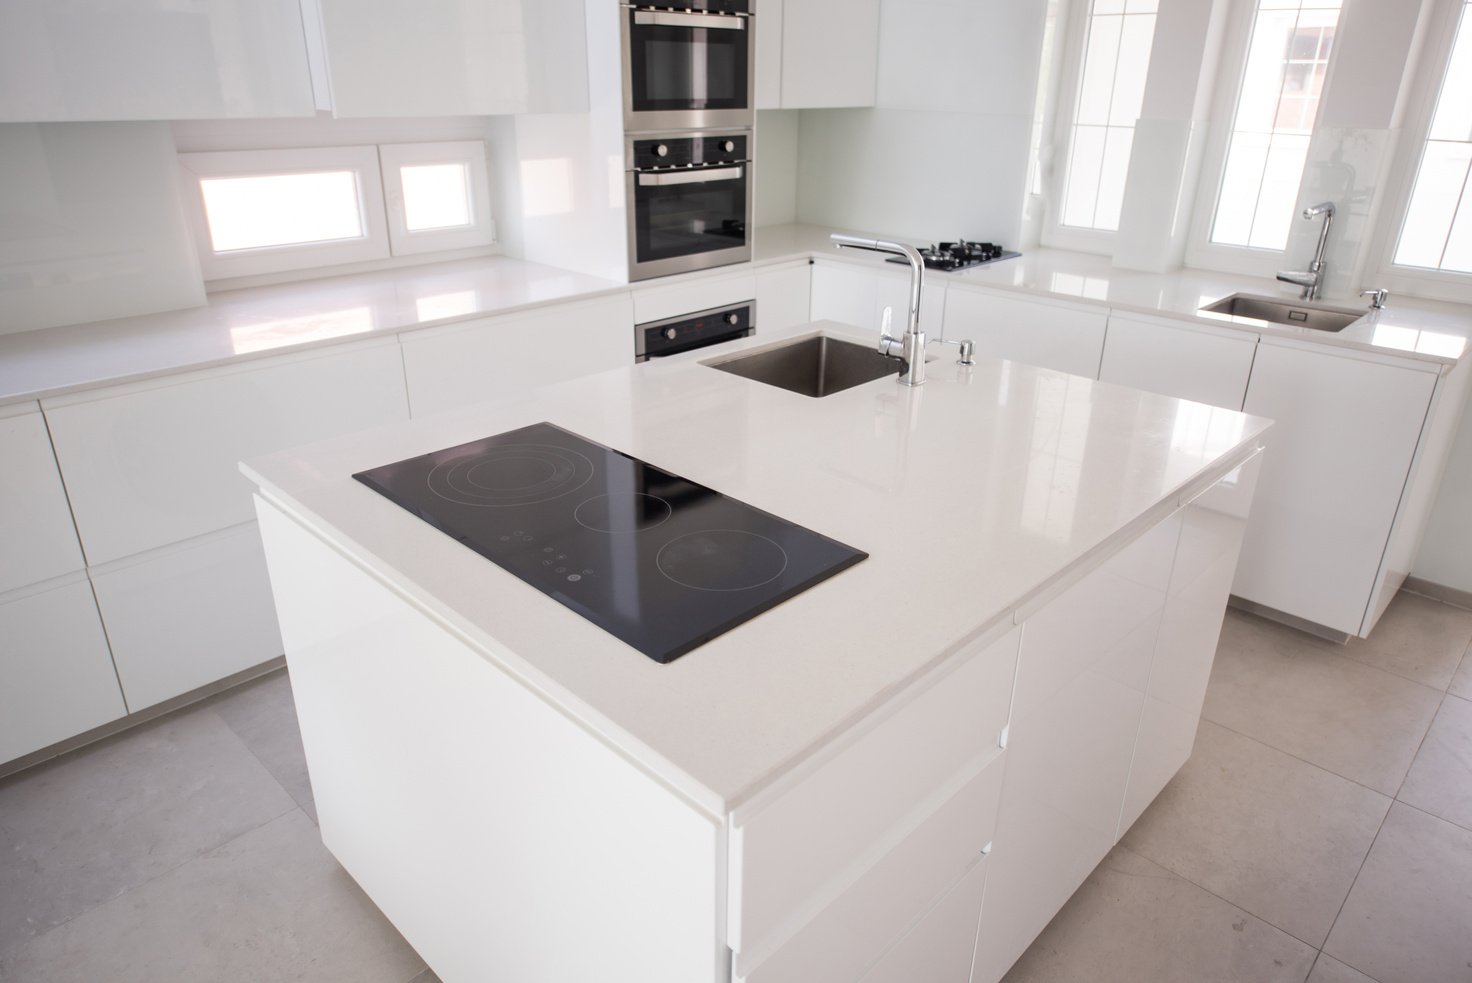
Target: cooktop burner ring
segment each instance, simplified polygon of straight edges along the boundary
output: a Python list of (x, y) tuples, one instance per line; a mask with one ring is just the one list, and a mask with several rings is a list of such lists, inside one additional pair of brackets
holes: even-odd
[(734, 529), (711, 529), (685, 534), (665, 544), (656, 556), (656, 566), (666, 578), (681, 586), (696, 590), (719, 593), (739, 592), (763, 586), (780, 577), (788, 566), (788, 555), (781, 545), (760, 534)]
[(480, 453), (441, 462), (432, 469), (426, 479), (429, 489), (437, 496), (453, 503), (477, 507), (501, 508), (531, 505), (566, 496), (586, 485), (593, 477), (595, 468), (587, 457), (573, 449), (545, 444), (509, 444), (489, 448)]
[(572, 516), (578, 524), (595, 532), (617, 534), (645, 531), (660, 526), (672, 516), (673, 508), (665, 499), (647, 493), (629, 492), (602, 494), (586, 500), (576, 507)]

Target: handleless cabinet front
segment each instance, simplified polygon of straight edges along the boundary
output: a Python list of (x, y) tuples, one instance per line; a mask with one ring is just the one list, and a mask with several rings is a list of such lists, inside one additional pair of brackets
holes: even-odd
[[(910, 274), (896, 266), (871, 266), (837, 262), (818, 262), (812, 268), (811, 295), (811, 320), (834, 320), (870, 331), (879, 332), (885, 307), (890, 309), (892, 318), (891, 332), (898, 335), (904, 331), (908, 314)], [(945, 284), (937, 279), (927, 279), (921, 299), (921, 329), (931, 338), (941, 337), (947, 293)]]
[(1229, 409), (1241, 409), (1245, 397), (1258, 337), (1251, 333), (1139, 317), (1110, 314), (1099, 376), (1100, 380)]
[(945, 310), (945, 337), (953, 339), (969, 338), (975, 342), (977, 355), (1011, 360), (1094, 379), (1098, 378), (1109, 313), (1103, 308), (1056, 301), (1039, 302), (1016, 294), (953, 286), (947, 292)]
[(56, 464), (44, 419), (36, 403), (0, 408), (0, 523), (0, 593), (80, 570), (83, 562), (66, 497)]

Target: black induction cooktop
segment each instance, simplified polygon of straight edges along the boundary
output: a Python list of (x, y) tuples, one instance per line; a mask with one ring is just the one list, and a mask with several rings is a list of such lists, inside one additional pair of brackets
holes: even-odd
[(665, 664), (865, 558), (867, 554), (549, 423), (538, 424), (354, 474), (359, 481), (654, 660)]

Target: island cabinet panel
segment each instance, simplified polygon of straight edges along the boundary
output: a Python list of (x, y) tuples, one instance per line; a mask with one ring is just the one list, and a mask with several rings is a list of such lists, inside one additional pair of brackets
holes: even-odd
[(621, 293), (583, 303), (563, 304), (507, 316), (477, 319), (401, 335), (404, 367), (412, 416), (421, 417), (482, 402), (513, 397), (544, 385), (634, 363), (634, 314), (628, 293)]
[(781, 82), (782, 109), (864, 107), (875, 105), (877, 95), (880, 0), (784, 0), (782, 5)]
[(1123, 836), (1191, 755), (1229, 594), (1263, 456), (1261, 452), (1182, 508), (1179, 514), (1180, 533), (1153, 660), (1118, 831)]
[(1008, 767), (988, 877), (988, 901), (982, 917), (976, 981), (996, 983), (1114, 844), (1181, 525), (1177, 514), (1155, 526), (1024, 621), (1008, 750)]
[(0, 762), (7, 762), (116, 719), (127, 713), (86, 574), (77, 573), (45, 584), (0, 596)]
[(256, 523), (250, 523), (93, 569), (93, 584), (129, 710), (135, 712), (282, 656), (283, 650)]
[(94, 566), (252, 520), (249, 486), (236, 467), (241, 460), (356, 430), (408, 419), (402, 368), (396, 341), (385, 339), (315, 352), (275, 357), (42, 401), (88, 563)]
[(83, 558), (44, 419), (37, 403), (0, 408), (0, 545), (0, 593), (83, 569)]
[[(892, 323), (891, 330), (895, 335), (903, 332), (907, 319), (910, 277), (907, 271), (836, 262), (817, 262), (812, 268), (811, 319), (839, 321), (878, 334), (885, 308), (891, 309)], [(930, 336), (938, 336), (943, 322), (947, 291), (939, 281), (927, 281), (921, 304), (921, 327)]]
[(1010, 360), (1098, 379), (1108, 316), (1103, 308), (1052, 301), (1041, 302), (1014, 294), (951, 285), (947, 292), (944, 321), (946, 338), (974, 340), (979, 355)]
[(1242, 409), (1257, 343), (1257, 335), (1225, 329), (1110, 313), (1099, 376), (1101, 380), (1174, 397), (1234, 409)]
[[(992, 835), (1004, 769), (1003, 756), (994, 756), (950, 798), (933, 811), (907, 836), (865, 870), (856, 881), (827, 903), (773, 954), (747, 973), (743, 968), (749, 961), (743, 952), (736, 959), (737, 979), (749, 983), (810, 983), (819, 980), (847, 983), (859, 980), (892, 943), (899, 941), (905, 932), (981, 855)], [(974, 938), (977, 912), (972, 912), (969, 936)], [(951, 978), (957, 983), (964, 983), (965, 974)], [(970, 970), (970, 950), (963, 969)]]
[[(728, 944), (738, 952), (737, 971), (753, 974), (774, 950), (784, 949), (825, 902), (854, 887), (862, 872), (929, 817), (957, 783), (1000, 754), (1001, 733), (1008, 721), (1019, 633), (1014, 629), (956, 656), (860, 725), (830, 750), (732, 814)], [(991, 807), (980, 798), (972, 829), (989, 837)], [(921, 909), (907, 910), (884, 942), (892, 941)], [(962, 872), (959, 863), (919, 901), (925, 901)]]
[(966, 873), (909, 932), (887, 952), (861, 979), (862, 983), (969, 983), (979, 920), (986, 884), (987, 860), (982, 856)]
[(702, 811), (600, 739), (483, 652), (470, 646), (433, 615), (362, 569), (263, 500), (260, 515), (323, 842), (445, 983), (628, 980), (644, 983), (710, 983), (729, 978), (725, 952), (718, 937), (717, 882), (721, 819)]
[(759, 270), (756, 275), (757, 325), (758, 334), (802, 326), (810, 321), (812, 266), (805, 260), (799, 263)]
[(1243, 411), (1276, 420), (1232, 591), (1240, 597), (1350, 635), (1360, 634), (1437, 380), (1435, 368), (1329, 352), (1297, 342), (1264, 338), (1259, 346)]

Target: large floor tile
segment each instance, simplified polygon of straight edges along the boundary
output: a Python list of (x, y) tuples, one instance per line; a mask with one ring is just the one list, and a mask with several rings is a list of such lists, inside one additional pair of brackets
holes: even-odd
[(1472, 648), (1469, 648), (1463, 659), (1457, 672), (1449, 688), (1449, 693), (1464, 699), (1472, 700)]
[(1227, 613), (1203, 712), (1205, 718), (1391, 796), (1399, 789), (1440, 702), (1441, 692), (1333, 653), (1325, 644), (1294, 630), (1236, 611)]
[(1401, 592), (1396, 596), (1367, 639), (1352, 639), (1340, 650), (1348, 657), (1441, 690), (1448, 687), (1472, 638), (1472, 613), (1416, 594)]
[(1320, 953), (1317, 961), (1306, 983), (1376, 983), (1378, 982), (1324, 953)]
[(1315, 950), (1125, 848), (1114, 849), (1004, 978), (1007, 983), (1139, 983), (1143, 981), (1191, 981), (1195, 983), (1272, 983), (1303, 982), (1314, 960)]
[(1453, 823), (1472, 829), (1472, 702), (1448, 695), (1445, 699), (1398, 795), (1400, 800)]
[(315, 823), (316, 815), (289, 678), (284, 669), (237, 688), (219, 698), (211, 705)]
[(1123, 845), (1317, 948), (1323, 943), (1390, 806), (1390, 798), (1206, 721), (1202, 723), (1191, 759), (1124, 838)]
[(1449, 983), (1472, 980), (1472, 874), (1468, 867), (1472, 851), (1472, 832), (1398, 803), (1394, 804), (1324, 949), (1328, 954), (1384, 983)]
[(295, 807), (286, 815), (19, 947), (0, 968), (0, 978), (40, 983), (157, 983), (161, 981), (298, 981), (302, 983), (406, 983), (421, 973), (425, 965), (322, 846), (316, 826)]
[(0, 827), (7, 845), (0, 862), (0, 951), (60, 924), (295, 808), (292, 800), (218, 716), (207, 709), (172, 716), (20, 774), (0, 784)]

